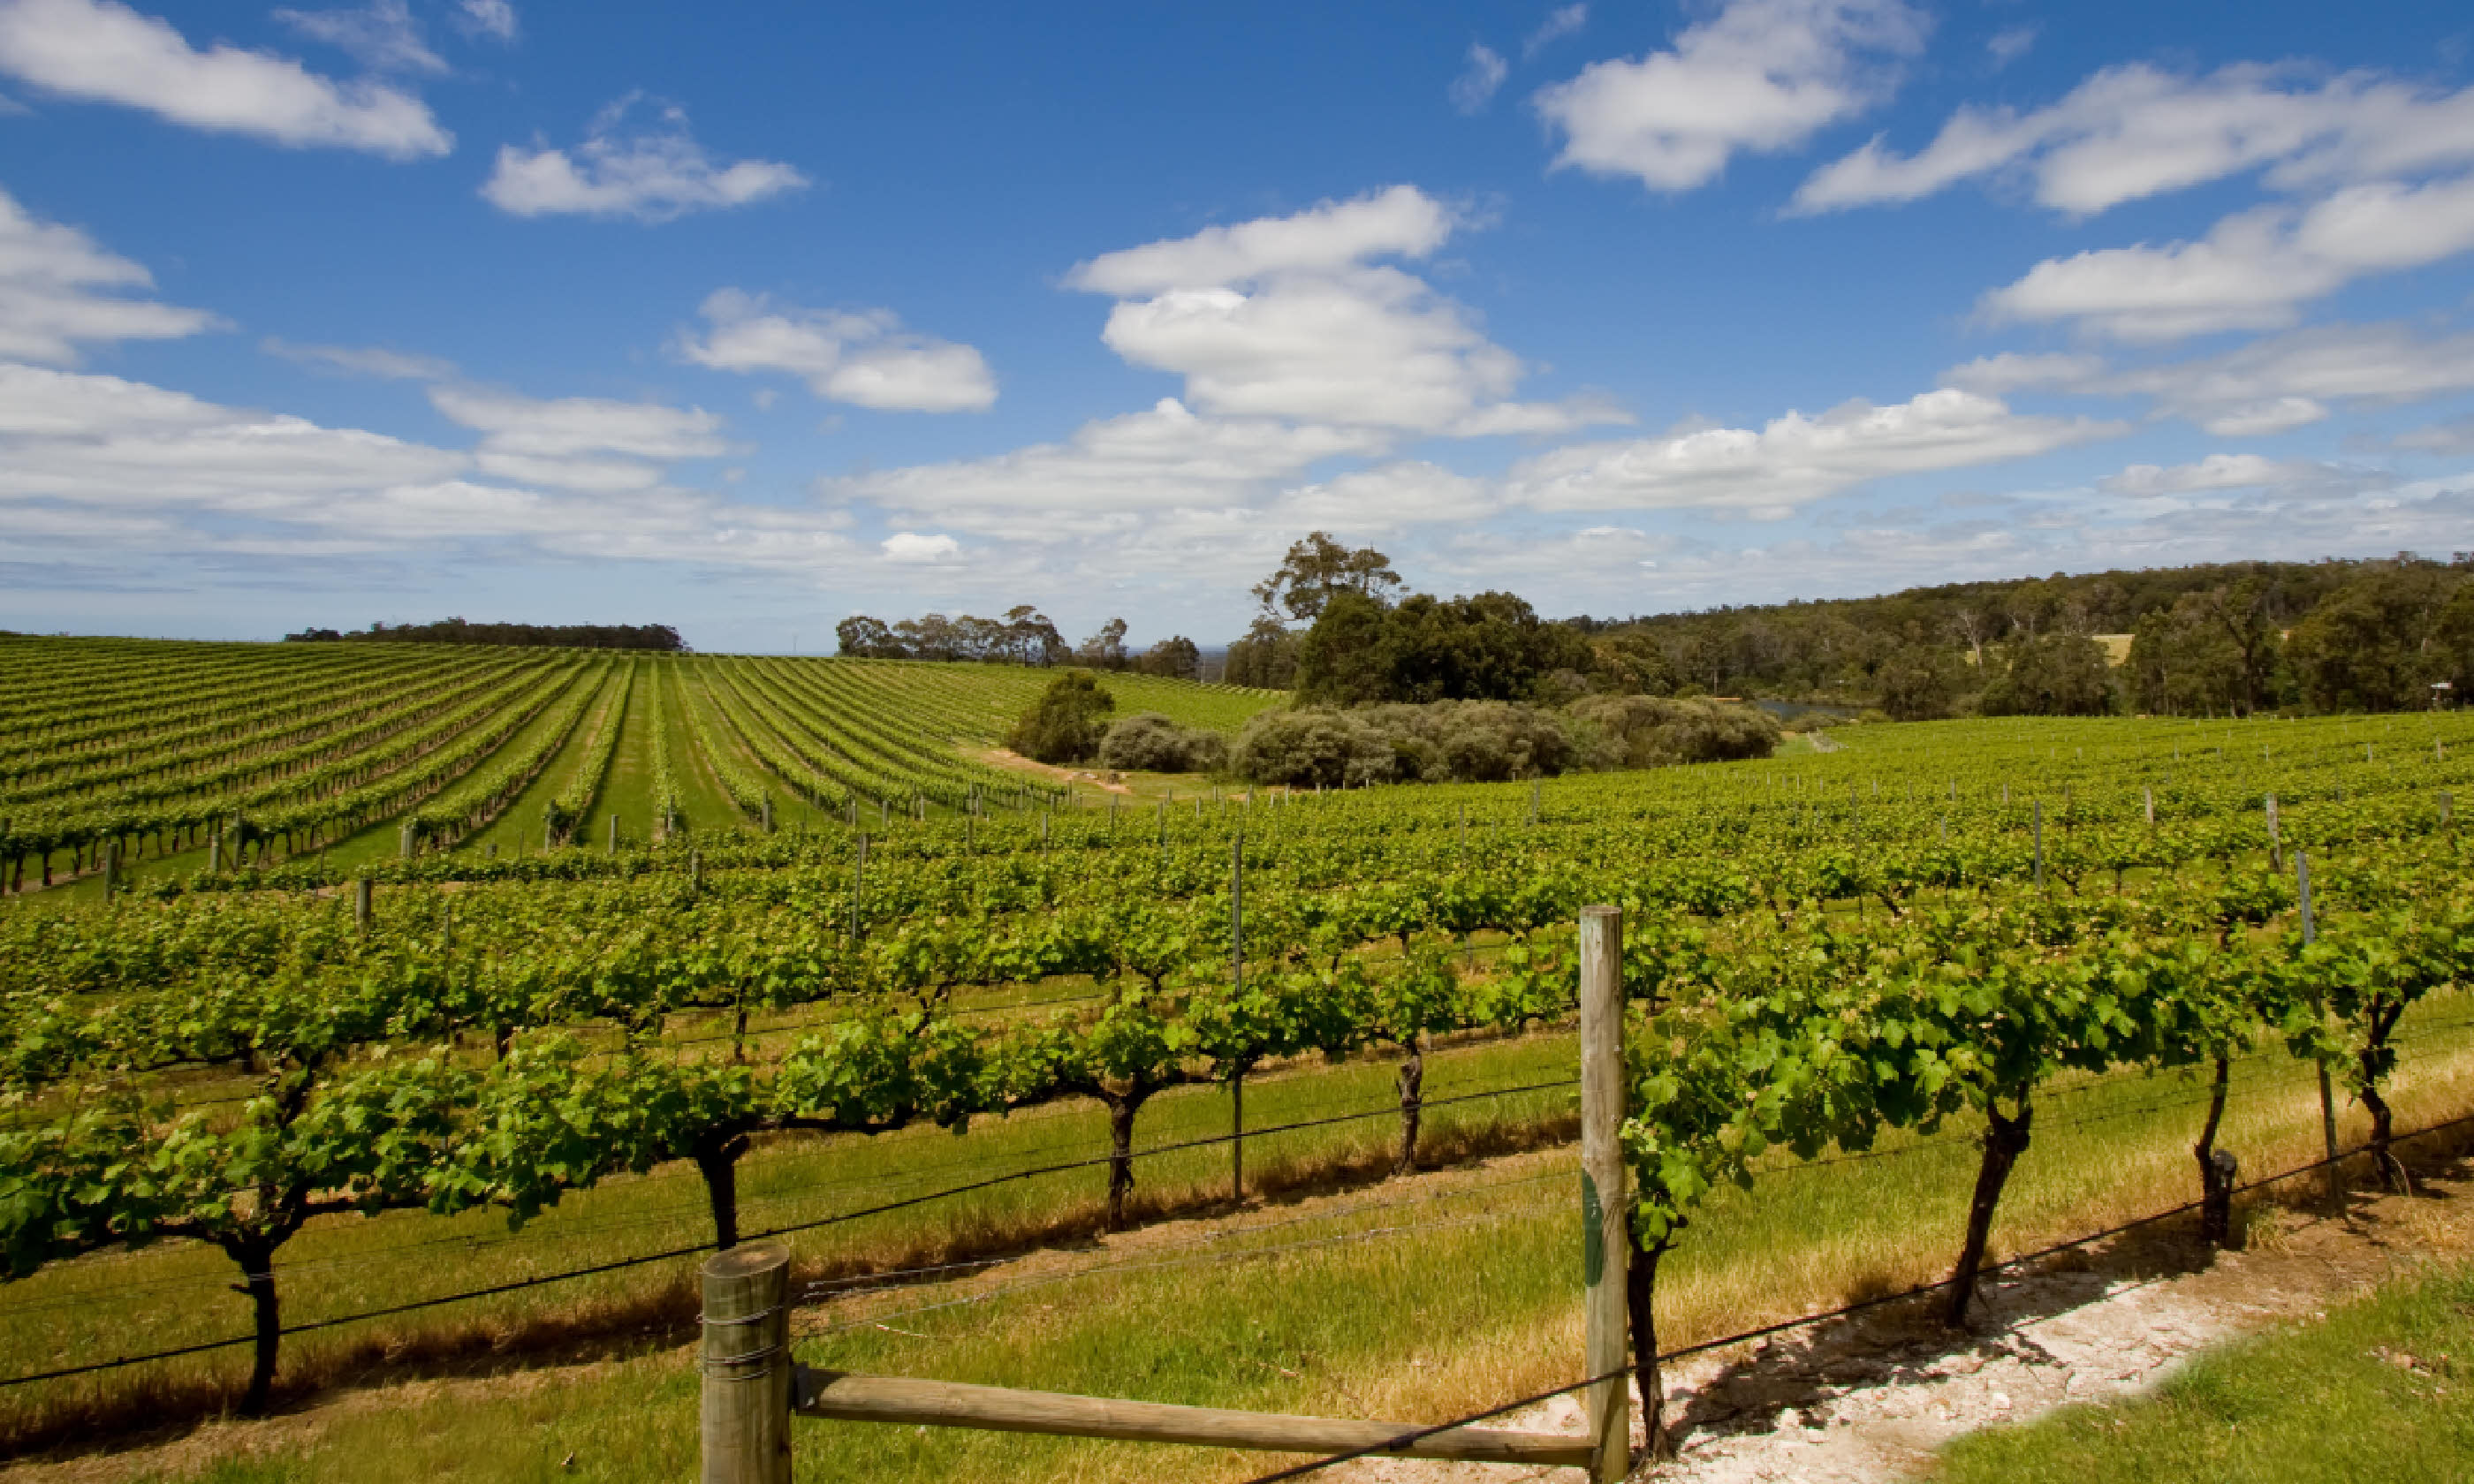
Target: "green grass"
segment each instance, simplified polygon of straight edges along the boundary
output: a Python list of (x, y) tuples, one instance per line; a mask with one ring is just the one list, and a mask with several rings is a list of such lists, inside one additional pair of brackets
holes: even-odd
[[(1209, 1240), (1196, 1229), (1148, 1231), (1089, 1250), (1051, 1252), (982, 1278), (840, 1299), (799, 1312), (797, 1352), (803, 1362), (843, 1369), (1205, 1404), (1420, 1421), (1457, 1415), (1571, 1379), (1582, 1353), (1572, 1153), (1562, 1148), (1293, 1211), (1273, 1204), (1266, 1227)], [(672, 1480), (692, 1471), (695, 1372), (677, 1327), (619, 1335), (591, 1367), (504, 1373), (477, 1382), (424, 1382), (352, 1396), (261, 1435), (243, 1430), (182, 1456), (228, 1480), (533, 1479)], [(1776, 1168), (1747, 1192), (1730, 1189), (1707, 1206), (1661, 1271), (1661, 1339), (1684, 1344), (1940, 1277), (1953, 1254), (1976, 1161), (1965, 1130), (1952, 1130), (1909, 1155), (1847, 1163)], [(1996, 1225), (1997, 1255), (2098, 1228), (2190, 1198), (2198, 1087), (2185, 1079), (2125, 1077), (2050, 1096)], [(797, 1430), (799, 1478), (902, 1484), (967, 1478), (1004, 1484), (1245, 1478), (1275, 1462), (1263, 1454), (803, 1422)], [(2316, 1094), (2297, 1065), (2274, 1056), (2242, 1064), (2224, 1136), (2254, 1172), (2301, 1162), (2316, 1145)], [(2412, 1041), (2396, 1097), (2407, 1126), (2474, 1106), (2474, 1053), (2462, 1027), (2429, 1029)], [(1198, 1090), (1145, 1133), (1145, 1142), (1219, 1127), (1225, 1101)], [(829, 1195), (826, 1169), (785, 1154), (764, 1184), (791, 1203)], [(859, 1146), (885, 1176), (935, 1152), (934, 1135)], [(1571, 1041), (1555, 1036), (1494, 1049), (1567, 1068)], [(919, 1236), (953, 1218), (885, 1217), (877, 1236)], [(1198, 1183), (1220, 1179), (1220, 1152), (1201, 1151), (1185, 1174)], [(803, 1276), (831, 1261), (831, 1249), (794, 1239)], [(452, 1249), (432, 1258), (449, 1281), (475, 1271)], [(1375, 1102), (1389, 1068), (1348, 1068)], [(1270, 1122), (1274, 1084), (1249, 1095), (1249, 1114)], [(673, 1183), (645, 1181), (633, 1200), (689, 1195)], [(2462, 1021), (2464, 1004), (2429, 1006), (2434, 1018)], [(1467, 1080), (1438, 1065), (1436, 1095)], [(1379, 1147), (1391, 1125), (1376, 1119), (1362, 1137)], [(1096, 1195), (1097, 1173), (1059, 1178)], [(1167, 1167), (1144, 1177), (1154, 1192), (1172, 1179)]]
[(2474, 1267), (2454, 1265), (2387, 1285), (2372, 1296), (2331, 1310), (2325, 1320), (2253, 1338), (2198, 1357), (2148, 1398), (2058, 1412), (2033, 1424), (1977, 1433), (1954, 1443), (1928, 1477), (1940, 1484), (2311, 1484), (2333, 1480), (2447, 1484), (2474, 1477)]

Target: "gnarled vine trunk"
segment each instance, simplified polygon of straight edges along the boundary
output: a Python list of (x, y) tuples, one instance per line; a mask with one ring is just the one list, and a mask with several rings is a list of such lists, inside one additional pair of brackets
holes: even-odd
[(2003, 1186), (2017, 1160), (2029, 1144), (2032, 1111), (2025, 1089), (2016, 1095), (2017, 1115), (2004, 1117), (1997, 1106), (1987, 1106), (1988, 1127), (1982, 1140), (1982, 1154), (1971, 1206), (1963, 1249), (1952, 1278), (1944, 1318), (1949, 1327), (1964, 1326), (1989, 1239), (1989, 1231)]
[(248, 1416), (262, 1415), (267, 1406), (279, 1358), (281, 1328), (279, 1298), (271, 1262), (275, 1243), (259, 1236), (227, 1238), (220, 1244), (240, 1269), (244, 1281), (233, 1288), (253, 1301), (254, 1345), (253, 1370), (240, 1409)]
[(2198, 1164), (2202, 1187), (2201, 1240), (2214, 1248), (2230, 1247), (2232, 1195), (2239, 1163), (2231, 1153), (2214, 1148), (2229, 1089), (2230, 1058), (2217, 1057), (2208, 1115), (2193, 1152)]
[(1414, 1035), (1407, 1044), (1407, 1054), (1397, 1072), (1397, 1087), (1402, 1124), (1401, 1137), (1394, 1173), (1403, 1177), (1417, 1172), (1417, 1154), (1422, 1109), (1422, 1080), (1423, 1074), (1422, 1039)]
[(1133, 1184), (1132, 1153), (1131, 1148), (1135, 1118), (1143, 1099), (1140, 1095), (1111, 1096), (1106, 1097), (1111, 1145), (1105, 1223), (1107, 1231), (1116, 1232), (1127, 1229), (1127, 1206)]
[(1669, 1432), (1662, 1409), (1663, 1396), (1654, 1302), (1658, 1265), (1671, 1242), (1663, 1239), (1645, 1247), (1627, 1222), (1626, 1234), (1631, 1251), (1626, 1292), (1627, 1313), (1633, 1350), (1633, 1366), (1645, 1430), (1645, 1460), (1662, 1462), (1673, 1458), (1681, 1441), (1681, 1429)]

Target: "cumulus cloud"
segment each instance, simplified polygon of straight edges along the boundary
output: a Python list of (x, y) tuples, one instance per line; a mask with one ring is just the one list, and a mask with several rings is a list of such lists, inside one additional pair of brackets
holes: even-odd
[(1443, 244), (1460, 221), (1456, 211), (1413, 186), (1402, 183), (1344, 202), (1326, 202), (1295, 214), (1206, 228), (1190, 236), (1110, 252), (1078, 265), (1065, 275), (1067, 286), (1125, 299), (1186, 288), (1253, 280), (1290, 272), (1335, 273), (1379, 255), (1422, 259)]
[(2260, 206), (2223, 219), (2204, 239), (2102, 250), (2040, 262), (2018, 281), (1985, 295), (1980, 311), (1994, 322), (2074, 321), (2093, 332), (2126, 341), (2164, 341), (2218, 330), (2273, 328), (2293, 323), (2301, 306), (2366, 275), (2423, 266), (2474, 249), (2474, 174), (2414, 185), (2385, 181), (2346, 187), (2300, 210), (2279, 205)]
[(960, 545), (954, 537), (944, 534), (922, 534), (906, 531), (893, 534), (879, 544), (887, 561), (909, 564), (934, 564), (950, 562), (959, 557)]
[(1473, 43), (1468, 50), (1466, 68), (1448, 88), (1449, 98), (1455, 108), (1466, 114), (1475, 114), (1486, 107), (1508, 75), (1508, 64), (1500, 55), (1482, 44)]
[(1543, 49), (1564, 36), (1575, 34), (1585, 28), (1588, 20), (1588, 7), (1586, 3), (1574, 3), (1555, 9), (1542, 23), (1525, 38), (1522, 48), (1523, 59), (1533, 59)]
[(1914, 200), (1974, 178), (2020, 180), (2038, 203), (2077, 216), (2264, 167), (2268, 184), (2292, 191), (2474, 163), (2474, 88), (2444, 93), (2361, 70), (2324, 78), (2295, 67), (2241, 63), (2199, 77), (2135, 63), (2099, 70), (2058, 102), (2040, 109), (1961, 108), (1925, 149), (1912, 156), (1898, 156), (1881, 137), (1813, 174), (1796, 194), (1794, 209), (1813, 211)]
[(2305, 425), (2327, 417), (2332, 405), (2393, 405), (2474, 390), (2474, 334), (2425, 336), (2401, 323), (2327, 325), (2257, 340), (2212, 357), (2135, 370), (2092, 379), (2074, 389), (2154, 397), (2164, 413), (2188, 419), (2218, 437), (2260, 436)]
[(1946, 387), (1887, 407), (1853, 400), (1812, 419), (1792, 411), (1758, 429), (1704, 427), (1650, 439), (1566, 446), (1526, 461), (1513, 469), (1506, 484), (1511, 500), (1540, 510), (1704, 509), (1760, 518), (1781, 517), (1800, 506), (1876, 478), (1984, 465), (2036, 454), (2125, 432), (2121, 423), (2021, 415), (1997, 398)]
[(293, 343), (278, 337), (268, 337), (260, 342), (260, 348), (267, 353), (312, 369), (344, 374), (387, 379), (440, 381), (451, 379), (457, 374), (455, 365), (443, 359), (398, 351), (383, 347), (360, 347)]
[(2456, 454), (2474, 453), (2474, 415), (2446, 422), (2414, 429), (2396, 437), (2391, 446), (2404, 451), (2438, 454)]
[[(480, 558), (546, 554), (808, 572), (855, 549), (833, 513), (730, 504), (672, 485), (574, 478), (591, 460), (613, 451), (663, 455), (713, 445), (696, 414), (579, 399), (542, 402), (481, 392), (448, 400), (468, 421), (488, 427), (479, 452), (443, 448), (357, 429), (328, 427), (296, 417), (217, 405), (179, 392), (113, 377), (0, 364), (0, 546), (24, 551), (52, 572), (87, 558), (127, 572), (132, 552), (156, 551), (190, 563), (202, 558), (460, 552)], [(563, 477), (529, 482), (513, 475), (530, 457)]]
[(1997, 397), (2021, 390), (2083, 388), (2102, 373), (2106, 364), (2098, 357), (2084, 354), (2002, 352), (1950, 369), (1942, 373), (1939, 384)]
[(734, 449), (720, 435), (721, 419), (699, 408), (674, 408), (663, 404), (579, 397), (537, 399), (497, 390), (460, 385), (432, 386), (428, 398), (442, 415), (483, 435), (473, 459), (483, 473), (521, 482), (594, 491), (645, 490), (662, 482), (662, 464), (684, 459), (723, 456)]
[(177, 124), (205, 131), (250, 135), (291, 147), (340, 147), (404, 158), (449, 154), (453, 140), (418, 98), (394, 86), (368, 81), (341, 84), (310, 72), (296, 60), (220, 42), (204, 52), (194, 48), (168, 23), (112, 0), (0, 0), (0, 70), (58, 97), (140, 108)]
[(1716, 14), (1679, 33), (1671, 50), (1593, 63), (1569, 81), (1540, 90), (1534, 103), (1547, 123), (1565, 136), (1555, 164), (1635, 178), (1656, 191), (1686, 191), (1715, 179), (1736, 152), (1778, 153), (1799, 146), (1823, 128), (1872, 108), (1894, 89), (1898, 61), (1920, 51), (1930, 23), (1904, 0), (1729, 0)]
[(2300, 482), (2325, 473), (2326, 466), (2301, 461), (2277, 461), (2254, 454), (2213, 454), (2195, 463), (2166, 467), (2137, 463), (2098, 482), (2098, 488), (2107, 492), (2139, 496), (2152, 496), (2270, 487)]
[(81, 343), (182, 338), (217, 325), (217, 318), (207, 312), (172, 306), (129, 294), (153, 287), (152, 276), (143, 266), (104, 249), (76, 227), (38, 219), (0, 188), (0, 357), (50, 364), (75, 364)]
[(2040, 28), (2032, 23), (2005, 28), (1988, 38), (1986, 45), (1988, 57), (1996, 70), (2005, 67), (2028, 52), (2039, 36)]
[(1508, 400), (1527, 369), (1516, 356), (1489, 341), (1467, 309), (1413, 275), (1370, 258), (1427, 256), (1446, 239), (1458, 220), (1452, 210), (1405, 184), (1358, 198), (1106, 254), (1073, 268), (1067, 283), (1118, 298), (1104, 329), (1104, 341), (1128, 362), (1183, 375), (1186, 403), (1210, 415), (1282, 418), (1466, 436), (1563, 431), (1592, 421), (1621, 420), (1620, 415), (1597, 403), (1537, 404)]
[(817, 310), (776, 304), (764, 297), (726, 287), (708, 297), (700, 311), (712, 327), (702, 339), (684, 338), (680, 351), (694, 364), (738, 372), (782, 371), (804, 378), (816, 396), (873, 409), (934, 412), (983, 411), (995, 402), (998, 389), (983, 357), (975, 347), (904, 330), (889, 309)]
[(487, 36), (503, 43), (515, 41), (519, 32), (518, 14), (509, 0), (458, 0), (454, 18), (455, 24), (469, 35)]
[(1037, 444), (987, 458), (910, 467), (821, 482), (820, 492), (839, 499), (861, 499), (891, 509), (937, 516), (992, 532), (1044, 531), (1053, 538), (1122, 524), (1122, 518), (1185, 508), (1223, 509), (1256, 505), (1273, 481), (1292, 477), (1328, 457), (1378, 455), (1388, 447), (1389, 437), (1378, 430), (1296, 423), (1272, 419), (1202, 418), (1172, 397), (1148, 411), (1087, 422), (1064, 443)]
[(430, 49), (403, 0), (376, 0), (364, 9), (307, 12), (279, 8), (274, 16), (305, 37), (336, 47), (372, 70), (442, 74), (448, 70), (446, 61)]
[(1392, 463), (1283, 491), (1268, 510), (1267, 522), (1282, 530), (1321, 530), (1346, 533), (1391, 532), (1422, 523), (1474, 521), (1500, 512), (1502, 499), (1491, 483), (1422, 461)]
[(538, 142), (530, 149), (502, 145), (481, 195), (499, 208), (516, 216), (572, 215), (662, 222), (697, 210), (736, 207), (806, 187), (806, 175), (788, 163), (752, 159), (718, 166), (691, 136), (684, 110), (673, 105), (655, 105), (658, 122), (651, 128), (626, 131), (627, 116), (644, 97), (633, 92), (606, 108), (590, 122), (585, 140), (571, 152)]

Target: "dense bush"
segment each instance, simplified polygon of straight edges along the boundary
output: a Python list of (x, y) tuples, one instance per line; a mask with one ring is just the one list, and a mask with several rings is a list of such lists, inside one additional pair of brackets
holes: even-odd
[(1104, 717), (1114, 709), (1114, 697), (1100, 687), (1088, 672), (1073, 671), (1057, 677), (1029, 710), (1022, 714), (1007, 736), (1006, 745), (1020, 754), (1049, 764), (1064, 764), (1088, 760), (1098, 752), (1105, 727)]
[(1314, 707), (1260, 713), (1242, 733), (1231, 764), (1239, 775), (1256, 782), (1357, 786), (1381, 781), (1498, 781), (1578, 771), (1644, 767), (1767, 756), (1782, 735), (1776, 721), (1754, 709), (1706, 701), (1678, 701), (1637, 696), (1586, 697), (1562, 712), (1504, 702), (1449, 701), (1419, 706), (1393, 704), (1344, 711)]
[(1381, 705), (1360, 713), (1394, 748), (1398, 778), (1425, 781), (1495, 781), (1558, 774), (1570, 767), (1575, 757), (1568, 730), (1555, 714), (1527, 706), (1493, 701), (1444, 701), (1423, 706)]
[(1699, 699), (1675, 699), (1641, 696), (1591, 696), (1573, 703), (1565, 714), (1595, 735), (1587, 739), (1588, 765), (1599, 768), (1640, 768), (1769, 756), (1782, 737), (1778, 721), (1758, 709)]
[(1225, 763), (1228, 750), (1223, 737), (1207, 730), (1181, 729), (1163, 713), (1145, 712), (1119, 719), (1108, 728), (1099, 746), (1100, 762), (1109, 769), (1176, 773), (1216, 771)]
[(1397, 756), (1390, 742), (1358, 713), (1311, 709), (1269, 710), (1256, 714), (1241, 732), (1232, 760), (1237, 775), (1255, 782), (1299, 786), (1351, 787), (1393, 780), (1397, 772)]

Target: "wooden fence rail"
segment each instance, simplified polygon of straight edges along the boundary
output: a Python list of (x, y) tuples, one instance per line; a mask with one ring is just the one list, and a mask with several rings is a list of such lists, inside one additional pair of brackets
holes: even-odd
[[(756, 1243), (718, 1254), (703, 1267), (701, 1470), (702, 1484), (790, 1484), (792, 1417), (1324, 1454), (1359, 1453), (1587, 1469), (1593, 1481), (1620, 1481), (1631, 1463), (1629, 1393), (1621, 1380), (1601, 1381), (1585, 1395), (1589, 1426), (1585, 1437), (1465, 1426), (1427, 1431), (1422, 1424), (1248, 1412), (903, 1377), (870, 1376), (805, 1367), (791, 1360), (788, 1339), (788, 1250), (778, 1243)], [(1621, 913), (1612, 906), (1590, 906), (1581, 915), (1582, 1191), (1588, 1375), (1605, 1376), (1624, 1366), (1627, 1349), (1625, 1213), (1629, 1206), (1618, 1137), (1624, 1107)]]

